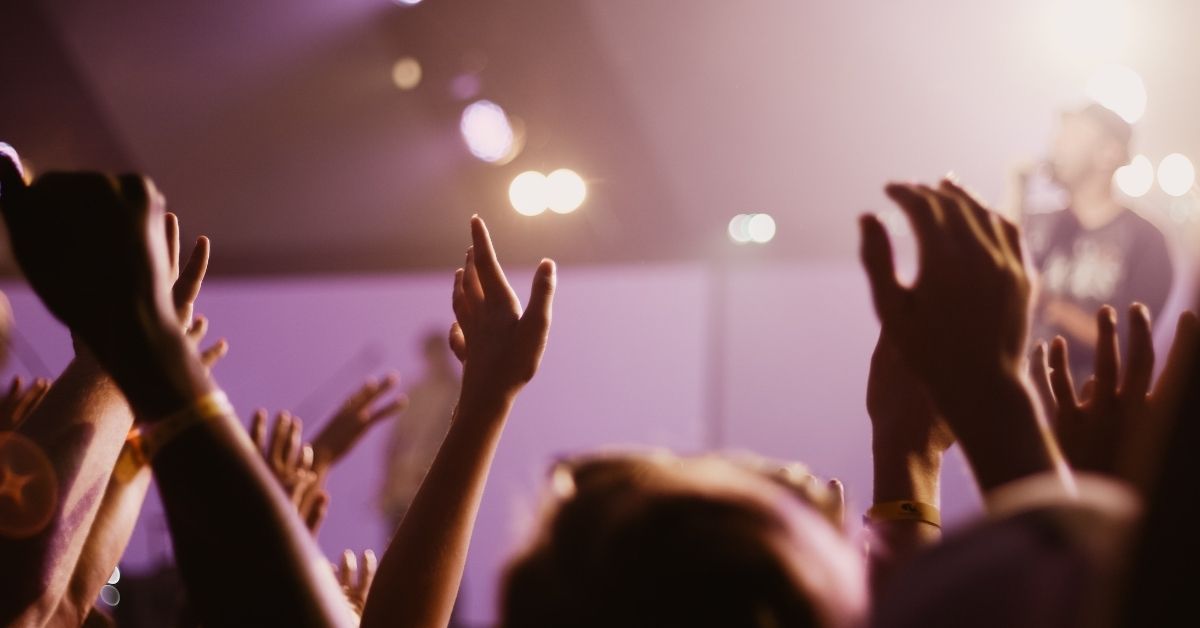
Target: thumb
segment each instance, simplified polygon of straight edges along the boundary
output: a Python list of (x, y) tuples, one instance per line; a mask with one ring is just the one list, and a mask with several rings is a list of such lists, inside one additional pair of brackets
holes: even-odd
[(545, 333), (550, 325), (552, 316), (552, 304), (556, 286), (556, 265), (551, 259), (543, 259), (539, 265), (534, 275), (529, 302), (521, 319), (521, 324), (539, 336)]

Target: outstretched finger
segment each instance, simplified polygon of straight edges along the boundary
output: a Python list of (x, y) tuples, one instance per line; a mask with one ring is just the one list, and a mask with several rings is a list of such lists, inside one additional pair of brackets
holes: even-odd
[(220, 339), (211, 346), (201, 352), (199, 357), (201, 362), (205, 367), (210, 369), (218, 362), (228, 354), (229, 348), (229, 342), (225, 339)]
[(466, 358), (466, 342), (464, 334), (460, 325), (456, 320), (451, 326), (448, 339), (450, 348), (457, 359), (461, 362), (465, 362)]
[(251, 421), (251, 439), (261, 456), (266, 452), (266, 436), (267, 428), (266, 423), (268, 415), (266, 409), (257, 409), (254, 414)]
[(338, 580), (340, 585), (347, 590), (352, 589), (358, 578), (357, 571), (357, 559), (353, 551), (347, 549), (342, 552), (338, 573)]
[(1030, 361), (1030, 375), (1047, 415), (1053, 417), (1057, 411), (1057, 406), (1051, 380), (1047, 346), (1045, 342), (1038, 342), (1034, 349)]
[(886, 229), (876, 216), (867, 214), (860, 217), (860, 227), (861, 235), (860, 256), (868, 278), (877, 314), (881, 322), (888, 323), (898, 308), (904, 290), (896, 276), (892, 247)]
[(166, 230), (166, 238), (169, 266), (169, 276), (173, 282), (179, 277), (179, 268), (180, 237), (178, 217), (173, 212), (166, 212), (164, 219)]
[(362, 554), (362, 563), (360, 567), (360, 573), (357, 591), (360, 599), (365, 600), (370, 589), (378, 564), (378, 560), (372, 549), (365, 549)]
[(499, 262), (488, 230), (483, 220), (478, 216), (473, 216), (471, 220), (471, 227), (473, 247), (475, 254), (475, 265), (484, 294), (489, 299), (503, 300), (516, 307), (516, 298)]
[(406, 410), (409, 404), (409, 398), (405, 395), (401, 394), (388, 403), (373, 412), (367, 419), (367, 423), (374, 423), (386, 419), (400, 415)]
[(1060, 414), (1063, 409), (1074, 409), (1078, 407), (1079, 403), (1069, 365), (1069, 355), (1066, 340), (1061, 336), (1057, 336), (1052, 342), (1050, 348), (1051, 384)]
[(556, 287), (556, 266), (554, 261), (549, 259), (543, 259), (539, 264), (535, 272), (531, 288), (529, 304), (522, 316), (522, 323), (534, 326), (544, 330), (551, 325), (553, 300)]
[(1095, 359), (1094, 374), (1096, 381), (1096, 392), (1098, 396), (1109, 397), (1116, 393), (1118, 382), (1118, 375), (1120, 368), (1120, 360), (1116, 322), (1116, 314), (1114, 308), (1105, 305), (1097, 313), (1097, 326), (1098, 336)]
[(1154, 387), (1154, 395), (1156, 399), (1163, 398), (1169, 403), (1176, 401), (1190, 377), (1196, 351), (1200, 342), (1200, 318), (1194, 312), (1186, 311), (1180, 315), (1177, 324), (1175, 334), (1160, 376)]
[(185, 311), (180, 313), (191, 315), (188, 311), (198, 297), (208, 267), (211, 251), (211, 245), (209, 239), (204, 236), (200, 236), (186, 264), (180, 272), (178, 280), (174, 284), (172, 292), (175, 305), (177, 310)]
[(1140, 399), (1146, 395), (1151, 384), (1155, 359), (1152, 327), (1149, 310), (1142, 303), (1135, 303), (1129, 309), (1129, 336), (1127, 346), (1127, 361), (1121, 393), (1132, 399)]

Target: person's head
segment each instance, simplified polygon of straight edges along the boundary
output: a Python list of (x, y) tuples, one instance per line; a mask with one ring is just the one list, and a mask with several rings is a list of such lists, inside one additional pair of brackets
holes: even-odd
[(800, 467), (710, 456), (684, 457), (660, 453), (595, 456), (561, 464), (551, 473), (554, 498), (530, 547), (511, 563), (503, 585), (501, 625), (507, 628), (577, 626), (623, 626), (628, 627), (717, 625), (731, 627), (835, 626), (854, 623), (866, 612), (866, 581), (862, 555), (845, 539), (841, 527), (841, 492), (820, 483)]
[(1092, 104), (1078, 110), (1064, 112), (1051, 147), (1050, 164), (1053, 178), (1068, 190), (1074, 190), (1086, 185), (1110, 185), (1113, 173), (1128, 161), (1132, 127), (1116, 113), (1098, 104)]

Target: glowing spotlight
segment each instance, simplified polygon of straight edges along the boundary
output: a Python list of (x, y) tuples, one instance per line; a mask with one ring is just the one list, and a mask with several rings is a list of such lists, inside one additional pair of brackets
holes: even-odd
[(576, 173), (569, 169), (564, 168), (553, 171), (546, 177), (549, 209), (557, 213), (564, 214), (570, 213), (579, 208), (585, 200), (587, 192), (587, 186), (583, 179)]
[(1120, 115), (1123, 119), (1132, 124), (1141, 118), (1145, 111), (1147, 99), (1145, 86), (1140, 76), (1133, 70), (1127, 67), (1118, 65), (1106, 65), (1097, 69), (1088, 81), (1086, 91), (1089, 98)]
[(498, 105), (486, 100), (480, 100), (469, 105), (464, 109), (460, 123), (460, 130), (471, 154), (484, 161), (494, 163), (503, 162), (512, 156), (514, 144), (514, 134), (505, 111)]
[(119, 566), (115, 566), (114, 570), (107, 581), (107, 584), (114, 585), (118, 583), (121, 577)]
[(1152, 162), (1144, 155), (1139, 154), (1132, 159), (1130, 163), (1118, 169), (1114, 175), (1114, 181), (1122, 193), (1131, 198), (1138, 198), (1144, 196), (1152, 188), (1155, 178), (1155, 171)]
[(414, 6), (420, 3), (423, 0), (392, 0), (397, 4), (404, 6)]
[(526, 171), (516, 176), (510, 185), (509, 192), (509, 199), (514, 209), (519, 213), (526, 216), (534, 216), (542, 213), (549, 207), (550, 199), (550, 187), (547, 177), (538, 171)]
[(1191, 189), (1195, 181), (1195, 171), (1192, 163), (1185, 155), (1174, 153), (1163, 158), (1158, 167), (1157, 176), (1161, 189), (1170, 196), (1178, 197), (1187, 194)]
[(748, 220), (746, 225), (746, 229), (751, 239), (755, 242), (760, 244), (764, 244), (772, 240), (776, 233), (776, 224), (773, 218), (767, 214), (760, 213), (751, 215)]
[(738, 214), (731, 219), (728, 226), (728, 234), (732, 241), (738, 244), (744, 244), (750, 242), (751, 238), (747, 226), (750, 216), (745, 214)]
[(418, 60), (410, 56), (399, 58), (392, 67), (392, 78), (393, 82), (398, 89), (406, 91), (416, 88), (420, 83), (422, 76), (422, 69)]

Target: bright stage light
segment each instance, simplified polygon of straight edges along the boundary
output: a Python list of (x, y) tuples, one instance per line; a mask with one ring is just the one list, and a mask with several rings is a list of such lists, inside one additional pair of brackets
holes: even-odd
[(1131, 198), (1138, 198), (1144, 196), (1153, 186), (1155, 178), (1155, 172), (1154, 167), (1150, 160), (1144, 155), (1139, 154), (1132, 159), (1130, 163), (1118, 169), (1114, 175), (1114, 181), (1122, 193)]
[(751, 215), (747, 222), (746, 229), (752, 240), (757, 243), (764, 244), (772, 240), (776, 233), (776, 224), (773, 218), (767, 214), (760, 213)]
[(1135, 71), (1127, 67), (1118, 65), (1105, 65), (1096, 70), (1087, 83), (1086, 92), (1089, 98), (1120, 115), (1124, 120), (1132, 124), (1138, 121), (1144, 113), (1146, 108), (1147, 96), (1143, 80)]
[(551, 172), (546, 178), (549, 209), (557, 213), (564, 214), (570, 213), (580, 207), (586, 198), (587, 190), (586, 184), (580, 176), (572, 170), (564, 168)]
[(526, 171), (516, 176), (510, 185), (509, 192), (509, 199), (514, 209), (519, 213), (526, 216), (533, 216), (543, 213), (550, 205), (550, 187), (547, 177), (538, 171)]
[(1159, 184), (1163, 191), (1169, 195), (1177, 197), (1187, 194), (1191, 189), (1195, 181), (1195, 171), (1192, 163), (1185, 155), (1174, 153), (1163, 158), (1158, 167), (1157, 176)]
[(413, 6), (418, 4), (423, 0), (392, 0), (397, 4), (408, 6)]
[(479, 159), (493, 163), (505, 161), (512, 156), (514, 141), (514, 133), (506, 114), (500, 106), (490, 101), (480, 100), (469, 105), (464, 109), (460, 123), (460, 130), (470, 152)]
[(750, 216), (743, 214), (738, 214), (730, 220), (728, 227), (728, 234), (732, 241), (739, 244), (744, 244), (750, 242), (751, 238), (747, 226)]
[(422, 69), (418, 60), (410, 56), (399, 58), (392, 67), (392, 78), (393, 82), (398, 89), (406, 91), (416, 88), (420, 83), (422, 76)]

